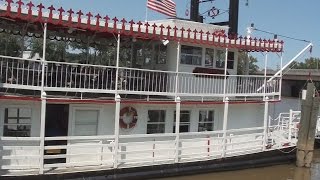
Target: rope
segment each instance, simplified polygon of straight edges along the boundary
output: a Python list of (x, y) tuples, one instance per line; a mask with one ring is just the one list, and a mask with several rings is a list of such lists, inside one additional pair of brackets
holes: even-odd
[(280, 35), (282, 34), (275, 33), (268, 31), (262, 30), (255, 28), (254, 29), (254, 30), (265, 33), (280, 36), (278, 37), (283, 37), (289, 39), (298, 41), (311, 43), (311, 41), (303, 39), (296, 38), (285, 35)]

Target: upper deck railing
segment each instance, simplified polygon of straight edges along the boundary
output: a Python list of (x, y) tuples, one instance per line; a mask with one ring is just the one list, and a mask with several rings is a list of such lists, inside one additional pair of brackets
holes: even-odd
[[(36, 60), (19, 58), (14, 57), (0, 56), (0, 87), (33, 90), (41, 90), (42, 84), (41, 77), (44, 72), (44, 91), (78, 92), (99, 93), (110, 93), (148, 95), (181, 96), (222, 97), (243, 96), (247, 97), (260, 96), (276, 96), (280, 95), (280, 77), (276, 77), (273, 81), (267, 83), (266, 88), (261, 88), (269, 77), (268, 76), (236, 75), (229, 75), (197, 73), (177, 72), (119, 67), (117, 76), (117, 68), (113, 66), (94, 65), (62, 62), (44, 61), (46, 71), (42, 72), (42, 64), (40, 60)], [(118, 81), (116, 81), (116, 77), (118, 77)]]

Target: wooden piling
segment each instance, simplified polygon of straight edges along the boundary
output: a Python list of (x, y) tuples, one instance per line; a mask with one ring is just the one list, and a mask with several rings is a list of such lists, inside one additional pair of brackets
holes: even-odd
[(308, 83), (306, 99), (302, 101), (300, 128), (298, 134), (297, 152), (296, 156), (297, 158), (296, 165), (299, 167), (311, 167), (311, 164), (313, 156), (314, 145), (315, 137), (315, 133), (316, 127), (319, 108), (319, 97), (314, 97), (315, 89), (314, 85), (312, 83)]

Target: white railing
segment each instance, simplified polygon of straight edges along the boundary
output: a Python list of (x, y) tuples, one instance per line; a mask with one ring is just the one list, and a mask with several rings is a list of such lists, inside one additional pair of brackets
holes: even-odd
[(151, 70), (144, 69), (128, 68), (121, 67), (120, 69), (119, 67), (119, 81), (118, 90), (123, 92), (124, 93), (146, 93), (156, 95), (173, 95), (175, 92), (176, 77), (176, 73), (167, 71)]
[(290, 112), (286, 113), (280, 113), (278, 117), (274, 119), (273, 120), (270, 116), (269, 119), (268, 134), (270, 140), (272, 136), (272, 139), (270, 143), (277, 144), (277, 146), (284, 146), (282, 145), (291, 146), (295, 146), (297, 142), (298, 138), (299, 125), (301, 112), (299, 111), (294, 111), (290, 110)]
[(53, 168), (70, 167), (96, 166), (113, 167), (114, 145), (114, 136), (69, 136), (67, 137), (45, 137), (45, 143), (44, 168), (49, 170)]
[(153, 164), (172, 163), (174, 162), (176, 150), (175, 149), (175, 134), (160, 134), (138, 135), (121, 135), (119, 138), (119, 153), (117, 157), (119, 163), (119, 167), (124, 166), (122, 167), (131, 166), (143, 166)]
[(179, 136), (179, 149), (178, 153), (179, 161), (185, 162), (204, 159), (217, 159), (223, 157), (223, 132), (221, 131), (215, 131), (211, 132), (203, 132), (185, 133), (181, 133)]
[(263, 151), (263, 147), (264, 143), (265, 140), (263, 130), (265, 129), (262, 127), (254, 127), (252, 128), (232, 129), (228, 130), (227, 132), (226, 145), (225, 149), (226, 153), (226, 156), (234, 156), (259, 152)]
[(35, 60), (9, 57), (5, 56), (1, 57), (0, 62), (0, 81), (3, 85), (0, 85), (6, 88), (12, 87), (13, 88), (18, 87), (24, 89), (39, 89), (41, 85), (41, 64), (39, 60)]
[(0, 163), (1, 167), (0, 165), (2, 171), (7, 171), (8, 174), (12, 171), (22, 170), (23, 171), (27, 170), (30, 171), (34, 170), (38, 171), (40, 167), (39, 161), (40, 159), (40, 138), (38, 137), (1, 137), (0, 140), (0, 148), (1, 146), (0, 154), (1, 158)]
[[(227, 96), (265, 96), (263, 95), (274, 96), (279, 95), (280, 90), (279, 87), (280, 77), (276, 77), (272, 81), (267, 83), (266, 88), (259, 89), (269, 77), (257, 76), (227, 75), (215, 74), (195, 73), (163, 71), (121, 67), (118, 68), (118, 75), (116, 76), (117, 68), (113, 66), (108, 66), (61, 62), (45, 61), (44, 81), (44, 87), (45, 91), (89, 92), (96, 93), (115, 93), (116, 89), (121, 94), (165, 95), (168, 96), (214, 96), (218, 97)], [(41, 89), (42, 62), (39, 60), (16, 58), (4, 56), (0, 56), (0, 87), (9, 88), (16, 88), (37, 90)], [(117, 76), (119, 81), (115, 80)]]
[(47, 61), (45, 69), (45, 88), (48, 90), (54, 90), (58, 91), (65, 90), (76, 90), (88, 92), (94, 92), (111, 91), (115, 89), (116, 67), (107, 66), (93, 65), (85, 64), (67, 63), (55, 62)]
[[(264, 143), (263, 128), (259, 127), (253, 128), (227, 130), (226, 139), (223, 139), (223, 132), (221, 131), (180, 133), (178, 142), (175, 133), (153, 134), (119, 135), (119, 147), (114, 147), (115, 136), (79, 136), (57, 137), (46, 137), (44, 151), (44, 172), (52, 172), (56, 170), (62, 172), (69, 169), (80, 168), (84, 170), (87, 168), (111, 169), (115, 167), (120, 168), (135, 167), (165, 164), (173, 164), (179, 162), (189, 162), (209, 160), (258, 152), (262, 152)], [(40, 148), (39, 146), (40, 138), (29, 137), (21, 138), (2, 137), (1, 141), (2, 147), (1, 153), (2, 159), (1, 170), (5, 170), (11, 172), (15, 170), (26, 170), (31, 171), (35, 174), (39, 173), (40, 163)], [(115, 148), (119, 149), (115, 155)]]
[[(292, 109), (290, 113), (280, 113), (279, 117), (278, 117), (273, 121), (278, 121), (278, 123), (277, 127), (284, 129), (284, 127), (286, 127), (288, 131), (293, 137), (293, 138), (297, 138), (298, 136), (298, 132), (301, 115), (301, 111), (292, 111)], [(320, 137), (320, 116), (318, 116), (318, 118), (316, 128), (316, 135), (315, 133), (316, 139), (319, 139)], [(291, 130), (289, 127), (288, 129), (290, 123)], [(291, 120), (290, 118), (291, 115)]]
[(182, 72), (179, 72), (178, 75), (178, 91), (177, 89), (178, 94), (183, 95), (188, 95), (201, 94), (202, 96), (215, 94), (216, 95), (223, 95), (224, 81), (224, 75), (216, 74), (193, 73)]
[(271, 78), (270, 77), (272, 76), (256, 76), (232, 75), (228, 75), (227, 84), (227, 94), (235, 94), (252, 95), (261, 94), (259, 95), (266, 93), (267, 95), (270, 94), (275, 94), (279, 92), (280, 92), (279, 86), (281, 77), (275, 77), (273, 81), (269, 82), (267, 82), (266, 88), (258, 89), (265, 84), (265, 79)]

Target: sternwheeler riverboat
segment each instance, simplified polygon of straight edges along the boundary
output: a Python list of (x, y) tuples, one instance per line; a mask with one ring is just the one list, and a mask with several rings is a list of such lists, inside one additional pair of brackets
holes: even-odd
[(105, 177), (122, 178), (127, 174), (138, 177), (153, 177), (176, 174), (218, 169), (238, 168), (261, 163), (267, 164), (281, 159), (276, 159), (275, 154), (294, 149), (297, 139), (297, 119), (299, 112), (292, 111), (287, 114), (281, 114), (276, 122), (269, 119), (269, 106), (281, 100), (281, 72), (274, 75), (238, 75), (239, 52), (262, 52), (267, 59), (267, 53), (278, 53), (282, 59), (284, 42), (277, 39), (264, 40), (227, 34), (228, 27), (176, 19), (147, 22), (129, 20), (78, 11), (31, 3), (25, 4), (21, 1), (6, 0), (0, 7), (0, 26), (2, 43), (0, 59), (0, 173), (4, 178), (21, 177), (33, 179), (49, 176), (56, 177), (73, 177), (92, 176), (96, 173)]

